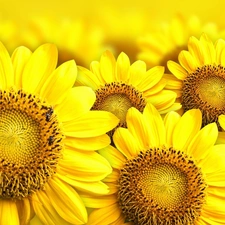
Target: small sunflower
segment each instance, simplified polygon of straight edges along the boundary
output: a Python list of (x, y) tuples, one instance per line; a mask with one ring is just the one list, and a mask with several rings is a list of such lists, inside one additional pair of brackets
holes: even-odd
[(129, 109), (127, 115), (127, 124), (128, 128), (118, 128), (115, 132), (113, 137), (116, 148), (110, 146), (99, 151), (110, 163), (113, 168), (113, 172), (105, 178), (105, 183), (109, 186), (110, 190), (109, 194), (105, 196), (96, 197), (85, 195), (82, 196), (87, 206), (91, 208), (95, 208), (89, 215), (88, 225), (104, 225), (108, 224), (115, 225), (119, 224), (142, 225), (150, 224), (155, 225), (191, 225), (225, 224), (225, 183), (224, 179), (225, 171), (225, 153), (224, 149), (225, 145), (215, 145), (218, 133), (217, 127), (215, 123), (211, 123), (201, 129), (201, 112), (198, 108), (190, 110), (181, 116), (176, 112), (170, 112), (162, 119), (158, 112), (151, 104), (147, 104), (142, 114), (135, 107)]
[[(203, 117), (202, 124), (204, 126), (209, 123), (218, 121), (218, 116), (225, 113), (225, 64), (224, 60), (225, 40), (220, 39), (214, 44), (205, 33), (198, 39), (192, 36), (189, 40), (188, 45), (188, 51), (184, 50), (179, 53), (179, 63), (172, 61), (168, 61), (168, 67), (173, 75), (166, 75), (168, 82), (166, 89), (173, 90), (177, 93), (178, 102), (181, 102), (182, 108), (184, 112), (193, 108), (199, 108), (202, 112)], [(220, 128), (219, 123), (218, 126)]]
[(198, 17), (194, 16), (187, 18), (179, 14), (175, 16), (171, 21), (167, 23), (163, 23), (159, 24), (156, 28), (151, 30), (150, 34), (140, 36), (137, 40), (137, 43), (140, 50), (139, 51), (137, 58), (142, 60), (146, 62), (148, 66), (153, 67), (151, 66), (161, 65), (166, 67), (168, 59), (169, 60), (177, 61), (179, 52), (187, 49), (186, 44), (190, 36), (194, 36), (198, 37), (204, 32), (208, 34), (214, 41), (225, 34), (221, 31), (219, 31), (217, 25), (214, 23), (208, 23), (202, 24)]
[(25, 47), (18, 47), (13, 53), (11, 59), (4, 46), (0, 42), (0, 167), (0, 178), (1, 182), (0, 193), (0, 224), (17, 225), (26, 225), (34, 215), (45, 225), (54, 224), (84, 224), (87, 220), (87, 214), (85, 206), (78, 193), (81, 190), (88, 193), (107, 193), (108, 189), (100, 180), (111, 172), (110, 164), (94, 150), (105, 147), (110, 143), (110, 139), (105, 133), (117, 125), (118, 119), (108, 112), (90, 111), (95, 99), (95, 93), (88, 87), (80, 87), (72, 88), (76, 78), (77, 68), (74, 61), (69, 61), (56, 68), (57, 60), (57, 48), (51, 44), (45, 44), (36, 49), (33, 53)]
[(173, 91), (163, 90), (167, 82), (162, 77), (164, 73), (164, 67), (160, 66), (154, 67), (147, 71), (146, 70), (146, 64), (142, 61), (137, 61), (130, 65), (130, 60), (126, 54), (122, 52), (116, 60), (110, 51), (105, 51), (101, 57), (100, 62), (95, 61), (91, 63), (90, 70), (80, 66), (78, 66), (78, 75), (75, 86), (84, 85), (91, 87), (96, 92), (96, 100), (92, 108), (94, 110), (103, 110), (108, 111), (116, 115), (120, 120), (119, 126), (126, 127), (126, 115), (127, 111), (130, 107), (134, 107), (142, 112), (147, 102), (149, 102), (153, 104), (161, 114), (163, 114), (170, 110), (175, 110), (180, 108), (180, 104), (174, 103), (176, 95)]

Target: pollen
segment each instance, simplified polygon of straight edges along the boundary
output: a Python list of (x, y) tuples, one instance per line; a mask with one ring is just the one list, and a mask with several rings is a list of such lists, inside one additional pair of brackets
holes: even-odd
[(63, 139), (64, 137), (61, 131), (57, 117), (52, 107), (35, 96), (24, 92), (21, 90), (17, 91), (12, 90), (8, 91), (0, 91), (0, 179), (1, 183), (0, 188), (0, 198), (21, 199), (28, 196), (36, 191), (44, 188), (44, 185), (51, 176), (55, 173), (59, 158), (61, 158), (63, 146)]
[(123, 213), (127, 221), (132, 222), (137, 225), (144, 225), (148, 224), (157, 225), (178, 225), (182, 224), (185, 225), (194, 224), (200, 215), (203, 204), (205, 203), (206, 191), (207, 186), (204, 179), (200, 168), (197, 167), (192, 159), (185, 154), (172, 148), (153, 148), (155, 149), (150, 149), (145, 152), (140, 152), (139, 155), (132, 159), (128, 160), (120, 171), (120, 176), (118, 182), (118, 200)]
[(219, 130), (220, 128), (218, 121), (218, 116), (225, 113), (225, 68), (220, 65), (216, 66), (210, 65), (206, 65), (201, 68), (199, 68), (193, 73), (189, 74), (183, 83), (182, 94), (182, 99), (181, 103), (184, 111), (195, 108), (199, 108), (202, 112), (203, 119), (202, 120), (202, 125), (204, 126), (210, 123), (215, 122), (217, 123)]
[(130, 85), (125, 84), (120, 82), (114, 82), (106, 84), (103, 87), (99, 88), (96, 92), (96, 100), (94, 105), (93, 106), (93, 110), (101, 110), (108, 111), (112, 113), (117, 116), (120, 120), (120, 122), (118, 126), (122, 127), (126, 127), (126, 115), (129, 108), (134, 107), (138, 109), (138, 110), (142, 112), (146, 104), (145, 98), (143, 96), (141, 92), (140, 92)]

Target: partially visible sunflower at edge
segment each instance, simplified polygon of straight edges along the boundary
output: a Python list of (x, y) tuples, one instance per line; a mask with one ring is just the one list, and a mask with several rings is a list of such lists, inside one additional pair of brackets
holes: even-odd
[(87, 225), (144, 225), (148, 224), (157, 225), (191, 225), (210, 225), (215, 224), (220, 225), (225, 224), (225, 210), (224, 206), (225, 190), (225, 183), (224, 179), (225, 171), (225, 145), (215, 145), (218, 134), (216, 123), (212, 123), (207, 125), (201, 129), (202, 116), (200, 109), (192, 109), (180, 116), (177, 112), (169, 112), (163, 119), (158, 112), (151, 104), (147, 104), (142, 113), (133, 107), (127, 111), (127, 128), (118, 128), (115, 132), (113, 137), (116, 148), (109, 146), (98, 152), (109, 161), (113, 168), (113, 172), (103, 180), (109, 186), (110, 191), (109, 195), (97, 197), (83, 194), (82, 198), (87, 206), (95, 209), (90, 213)]
[(69, 61), (56, 68), (57, 62), (57, 48), (51, 44), (45, 44), (36, 49), (33, 53), (26, 47), (18, 47), (13, 53), (11, 59), (4, 46), (0, 42), (0, 167), (0, 178), (1, 182), (0, 191), (0, 224), (15, 225), (28, 225), (32, 216), (38, 224), (61, 224), (66, 225), (87, 223), (87, 214), (85, 206), (78, 192), (103, 194), (108, 192), (108, 187), (100, 181), (112, 171), (108, 162), (95, 151), (110, 144), (110, 139), (105, 133), (117, 125), (118, 120), (111, 112), (89, 111), (95, 100), (95, 93), (89, 87), (80, 87), (72, 88), (76, 79), (77, 69), (75, 61)]
[(214, 44), (205, 33), (198, 39), (193, 36), (189, 38), (188, 46), (188, 50), (181, 51), (178, 58), (178, 63), (171, 60), (168, 61), (168, 67), (172, 75), (170, 74), (165, 75), (168, 82), (165, 89), (176, 91), (178, 97), (177, 101), (181, 103), (183, 112), (185, 112), (190, 109), (197, 108), (201, 110), (203, 115), (202, 125), (204, 126), (209, 123), (213, 122), (217, 122), (219, 129), (221, 130), (218, 120), (219, 115), (225, 114), (225, 63), (224, 59), (225, 49), (225, 41), (222, 39), (218, 39)]
[[(96, 92), (96, 100), (92, 108), (94, 110), (103, 110), (108, 111), (116, 115), (120, 120), (119, 126), (126, 127), (126, 122), (125, 120), (127, 111), (130, 107), (134, 107), (142, 112), (147, 102), (149, 102), (153, 104), (162, 115), (171, 110), (176, 110), (180, 108), (180, 103), (175, 103), (176, 95), (173, 91), (163, 90), (166, 84), (166, 80), (162, 78), (164, 73), (164, 67), (160, 66), (157, 66), (147, 70), (145, 62), (138, 60), (131, 64), (128, 56), (122, 52), (116, 60), (114, 56), (110, 51), (106, 50), (102, 55), (99, 61), (93, 61), (90, 66), (90, 70), (80, 66), (78, 66), (78, 76), (75, 85), (78, 86), (83, 85), (91, 87)], [(112, 135), (113, 131), (109, 134)]]
[[(214, 40), (221, 38), (225, 36), (224, 30), (219, 30), (216, 24), (211, 22), (205, 23), (205, 24), (200, 21), (198, 17), (194, 16), (187, 18), (181, 15), (177, 15), (172, 18), (171, 22), (165, 23), (157, 24), (155, 29), (151, 29), (147, 34), (140, 36), (137, 40), (137, 44), (139, 48), (139, 52), (136, 58), (143, 60), (150, 67), (158, 65), (167, 66), (167, 61), (169, 60), (178, 61), (178, 55), (181, 50), (187, 50), (187, 43), (190, 36), (194, 36), (199, 37), (204, 31), (208, 36)], [(167, 73), (167, 67), (166, 71)]]

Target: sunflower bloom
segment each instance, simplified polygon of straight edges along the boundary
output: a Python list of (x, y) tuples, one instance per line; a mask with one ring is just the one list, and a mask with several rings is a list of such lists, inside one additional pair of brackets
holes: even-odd
[[(214, 122), (218, 122), (218, 116), (225, 113), (225, 64), (223, 54), (225, 47), (225, 41), (219, 38), (214, 45), (205, 33), (198, 39), (192, 36), (189, 40), (188, 45), (188, 51), (184, 50), (179, 53), (179, 63), (172, 61), (168, 61), (168, 67), (173, 75), (165, 75), (169, 82), (165, 89), (174, 90), (177, 94), (177, 101), (181, 103), (183, 111), (185, 112), (190, 109), (195, 108), (199, 108), (202, 112), (203, 117), (202, 124), (204, 126), (209, 123)], [(219, 123), (218, 125), (220, 129)]]
[(224, 31), (219, 31), (216, 24), (212, 23), (208, 23), (202, 24), (198, 17), (194, 16), (188, 17), (190, 18), (185, 18), (181, 15), (176, 15), (170, 22), (166, 23), (162, 23), (146, 35), (140, 36), (137, 41), (138, 46), (140, 50), (137, 56), (137, 58), (142, 60), (146, 62), (149, 67), (159, 65), (167, 67), (167, 60), (172, 60), (177, 62), (179, 51), (187, 49), (186, 45), (190, 36), (194, 36), (199, 37), (204, 31), (211, 39), (215, 40), (223, 36), (224, 38)]
[(180, 116), (177, 112), (169, 112), (163, 119), (158, 112), (151, 104), (147, 104), (142, 114), (135, 107), (129, 109), (127, 115), (127, 124), (128, 128), (118, 128), (115, 132), (113, 137), (116, 148), (110, 146), (99, 151), (110, 163), (113, 168), (113, 172), (105, 178), (105, 183), (109, 186), (110, 190), (109, 194), (105, 196), (95, 197), (88, 195), (82, 196), (88, 207), (95, 208), (89, 215), (88, 225), (107, 225), (105, 224), (118, 225), (134, 224), (143, 225), (149, 224), (156, 225), (187, 225), (191, 224), (196, 225), (221, 224), (225, 224), (225, 211), (224, 207), (225, 199), (225, 183), (224, 179), (225, 167), (225, 153), (224, 149), (225, 145), (215, 145), (218, 134), (216, 123), (212, 123), (207, 125), (201, 129), (202, 116), (200, 109), (192, 109)]
[(167, 82), (162, 77), (164, 73), (164, 67), (159, 66), (151, 68), (150, 70), (146, 71), (146, 64), (142, 61), (137, 61), (131, 64), (129, 58), (125, 53), (121, 53), (116, 60), (110, 51), (105, 51), (101, 57), (99, 62), (95, 61), (91, 63), (90, 70), (80, 66), (78, 68), (78, 76), (75, 85), (78, 86), (83, 85), (91, 87), (96, 92), (96, 100), (92, 109), (95, 110), (103, 110), (108, 111), (116, 115), (120, 120), (119, 126), (126, 127), (126, 115), (127, 111), (130, 107), (134, 107), (142, 112), (147, 102), (149, 102), (153, 104), (161, 114), (163, 114), (170, 110), (175, 110), (180, 108), (180, 104), (174, 103), (176, 95), (173, 91), (163, 90)]
[(72, 88), (76, 78), (77, 68), (74, 61), (69, 61), (56, 68), (57, 60), (57, 48), (51, 44), (45, 44), (36, 49), (33, 53), (25, 47), (19, 47), (13, 53), (11, 59), (4, 46), (0, 44), (0, 144), (0, 175), (1, 183), (0, 194), (1, 198), (0, 203), (0, 224), (15, 225), (27, 225), (34, 214), (42, 224), (84, 224), (87, 220), (87, 214), (85, 206), (79, 194), (80, 190), (89, 193), (108, 193), (108, 188), (100, 181), (112, 171), (108, 162), (94, 150), (105, 147), (110, 143), (110, 139), (105, 133), (117, 125), (118, 119), (108, 112), (90, 111), (95, 99), (95, 93), (88, 87), (80, 87)]

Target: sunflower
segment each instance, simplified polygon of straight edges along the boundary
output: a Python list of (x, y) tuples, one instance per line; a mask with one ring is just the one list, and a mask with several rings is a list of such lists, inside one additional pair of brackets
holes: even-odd
[(87, 220), (87, 214), (85, 206), (79, 195), (79, 191), (90, 193), (108, 193), (108, 187), (100, 181), (112, 171), (108, 162), (95, 151), (110, 144), (110, 139), (105, 133), (117, 125), (118, 119), (108, 112), (96, 111), (89, 111), (95, 100), (95, 93), (88, 87), (73, 87), (76, 78), (77, 68), (74, 61), (69, 61), (56, 68), (57, 60), (57, 50), (54, 44), (43, 44), (32, 53), (28, 48), (22, 46), (17, 48), (10, 57), (4, 45), (0, 43), (0, 149), (0, 178), (1, 182), (0, 193), (0, 224), (15, 225), (22, 225), (29, 224), (30, 219), (35, 215), (44, 225), (55, 224), (84, 224)]
[(187, 225), (191, 224), (196, 225), (221, 224), (225, 224), (225, 183), (224, 179), (225, 167), (225, 153), (224, 149), (225, 145), (215, 145), (218, 133), (216, 123), (212, 123), (207, 125), (201, 129), (201, 124), (202, 118), (200, 109), (192, 109), (180, 116), (177, 112), (169, 112), (163, 119), (158, 112), (151, 104), (147, 104), (142, 113), (133, 107), (127, 111), (127, 124), (128, 128), (118, 128), (115, 132), (113, 137), (116, 148), (111, 146), (102, 149), (98, 152), (109, 161), (113, 168), (113, 172), (104, 179), (105, 183), (110, 187), (110, 192), (105, 196), (98, 196), (82, 195), (82, 198), (88, 207), (95, 208), (89, 215), (88, 225), (104, 225), (108, 224), (115, 225), (124, 225), (128, 224), (133, 225), (144, 225), (148, 224), (157, 225)]
[(173, 91), (163, 90), (167, 82), (162, 77), (164, 73), (164, 67), (160, 66), (154, 67), (147, 71), (146, 70), (146, 64), (142, 61), (137, 61), (131, 64), (127, 55), (122, 52), (116, 60), (111, 52), (106, 50), (101, 57), (100, 62), (96, 61), (92, 62), (89, 70), (78, 65), (78, 75), (75, 86), (85, 85), (90, 87), (96, 92), (96, 100), (92, 108), (94, 110), (103, 110), (111, 112), (117, 116), (120, 120), (119, 126), (126, 127), (126, 122), (125, 120), (127, 111), (130, 107), (134, 107), (142, 112), (147, 102), (149, 102), (153, 104), (161, 114), (163, 114), (170, 110), (175, 110), (180, 108), (180, 104), (174, 103), (176, 95)]
[(187, 49), (186, 45), (190, 36), (194, 36), (199, 37), (203, 32), (207, 33), (214, 41), (220, 37), (224, 36), (224, 31), (220, 31), (215, 23), (211, 23), (209, 22), (204, 24), (195, 16), (191, 16), (187, 18), (179, 14), (179, 15), (174, 16), (170, 22), (158, 24), (156, 25), (155, 29), (151, 29), (148, 34), (140, 36), (137, 40), (137, 44), (139, 48), (139, 52), (137, 58), (142, 60), (146, 62), (148, 66), (153, 67), (151, 66), (161, 65), (166, 67), (168, 59), (169, 60), (177, 61), (179, 52)]
[(184, 50), (179, 53), (179, 63), (172, 61), (173, 60), (168, 61), (168, 67), (173, 75), (166, 75), (168, 82), (166, 89), (173, 90), (177, 93), (178, 100), (176, 101), (181, 102), (183, 112), (185, 112), (190, 109), (195, 108), (199, 108), (202, 112), (203, 116), (202, 125), (204, 126), (209, 123), (213, 122), (217, 122), (219, 129), (222, 130), (218, 123), (218, 116), (225, 113), (225, 63), (223, 59), (223, 53), (225, 49), (225, 40), (219, 39), (214, 43), (210, 40), (206, 34), (203, 34), (199, 40), (195, 36), (190, 37), (188, 44), (188, 51)]

